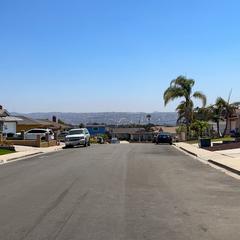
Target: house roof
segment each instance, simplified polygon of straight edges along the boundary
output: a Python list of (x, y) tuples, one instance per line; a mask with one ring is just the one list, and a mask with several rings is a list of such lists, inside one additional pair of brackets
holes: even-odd
[(37, 119), (37, 120), (40, 124), (50, 126), (52, 128), (58, 129), (59, 128), (70, 128), (71, 126), (67, 124), (63, 124), (51, 121), (52, 120), (44, 119)]
[(10, 116), (10, 113), (5, 109), (0, 109), (0, 117), (3, 117)]
[(24, 116), (18, 116), (23, 120), (20, 122), (18, 122), (18, 124), (25, 125), (34, 125), (43, 127), (48, 128), (56, 129), (65, 128), (69, 128), (70, 126), (71, 125), (62, 124), (48, 120), (49, 119), (34, 119)]
[(49, 126), (55, 126), (60, 125), (58, 123), (50, 121), (51, 120), (45, 119), (35, 119), (39, 124)]
[(22, 119), (20, 123), (19, 121), (19, 124), (24, 125), (39, 125), (39, 122), (37, 120), (24, 116), (16, 116)]
[(2, 107), (1, 105), (0, 112), (0, 122), (14, 122), (21, 121), (21, 118), (16, 117), (14, 116), (10, 116), (10, 114), (6, 109), (2, 108)]
[(89, 124), (89, 126), (87, 123), (86, 128), (90, 127), (88, 128), (95, 128), (93, 127), (99, 128), (100, 127), (104, 128), (107, 126), (102, 124), (100, 125)]
[(165, 132), (173, 134), (177, 133), (176, 132), (176, 128), (178, 127), (174, 126), (157, 126), (150, 128), (156, 133), (161, 132)]
[(21, 118), (16, 117), (12, 116), (6, 116), (4, 117), (0, 117), (0, 122), (16, 122), (21, 121)]

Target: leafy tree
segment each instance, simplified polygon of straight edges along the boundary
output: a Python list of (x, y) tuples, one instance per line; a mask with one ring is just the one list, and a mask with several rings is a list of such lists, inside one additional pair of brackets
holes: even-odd
[(174, 100), (178, 98), (183, 98), (183, 99), (177, 107), (176, 110), (178, 113), (178, 123), (181, 123), (186, 125), (187, 131), (187, 138), (189, 135), (189, 129), (191, 124), (193, 120), (193, 110), (194, 106), (193, 102), (193, 98), (200, 99), (202, 102), (203, 107), (205, 107), (206, 103), (206, 96), (202, 93), (198, 91), (192, 93), (195, 82), (193, 79), (188, 79), (184, 76), (180, 76), (175, 79), (171, 81), (170, 86), (165, 90), (163, 98), (166, 106), (169, 102)]
[(198, 137), (203, 137), (204, 132), (209, 128), (209, 125), (207, 121), (196, 120), (191, 124), (190, 129), (194, 131), (196, 132), (194, 133), (196, 133)]
[(186, 126), (184, 125), (179, 125), (176, 129), (176, 133), (180, 134), (182, 132), (186, 132)]

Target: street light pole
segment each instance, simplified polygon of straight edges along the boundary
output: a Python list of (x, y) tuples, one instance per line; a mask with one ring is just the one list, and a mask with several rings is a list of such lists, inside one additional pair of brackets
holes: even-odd
[(139, 134), (138, 132), (139, 136), (139, 143), (141, 141), (140, 136), (140, 126), (141, 120), (141, 116), (140, 114), (139, 123)]

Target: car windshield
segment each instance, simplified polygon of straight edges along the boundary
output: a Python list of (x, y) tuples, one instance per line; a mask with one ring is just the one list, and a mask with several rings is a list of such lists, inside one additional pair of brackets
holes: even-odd
[(69, 130), (69, 135), (82, 134), (83, 134), (83, 130), (71, 130), (70, 132)]

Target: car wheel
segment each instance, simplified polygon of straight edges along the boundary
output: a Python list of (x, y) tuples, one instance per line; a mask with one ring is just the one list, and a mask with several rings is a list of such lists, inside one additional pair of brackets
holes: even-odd
[(85, 141), (84, 146), (85, 147), (87, 147), (87, 141)]
[(88, 144), (89, 147), (91, 144), (89, 139)]

